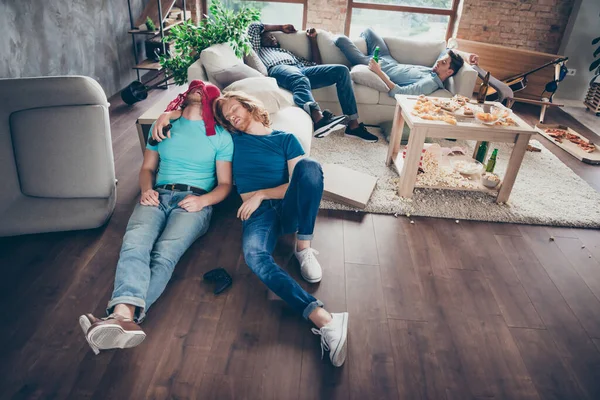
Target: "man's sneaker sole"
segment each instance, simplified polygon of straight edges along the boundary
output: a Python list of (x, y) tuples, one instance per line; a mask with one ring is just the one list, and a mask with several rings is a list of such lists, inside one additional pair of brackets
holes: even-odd
[(337, 124), (345, 124), (348, 122), (348, 118), (346, 115), (342, 115), (334, 118), (327, 124), (314, 131), (314, 137), (321, 138), (327, 136)]
[(86, 336), (91, 347), (101, 350), (105, 350), (118, 348), (122, 349), (136, 347), (144, 341), (146, 334), (142, 331), (125, 331), (119, 324), (108, 324), (94, 327)]
[(322, 276), (321, 276), (317, 278), (310, 279), (305, 276), (302, 272), (300, 270), (302, 278), (307, 282), (310, 283), (317, 283), (321, 281), (322, 280)]
[(84, 315), (79, 316), (79, 323), (87, 342), (92, 350), (97, 356), (99, 353), (99, 349), (91, 343), (89, 341), (87, 337), (87, 333), (90, 327), (91, 327), (91, 323), (88, 318)]
[(359, 136), (353, 135), (346, 133), (343, 135), (346, 137), (363, 140), (364, 141), (370, 143), (374, 143), (378, 142), (378, 139), (366, 139)]
[(330, 357), (332, 364), (336, 367), (340, 367), (345, 361), (347, 353), (348, 314), (349, 313), (345, 312), (341, 313), (343, 318), (342, 325), (342, 335), (336, 349), (330, 349)]

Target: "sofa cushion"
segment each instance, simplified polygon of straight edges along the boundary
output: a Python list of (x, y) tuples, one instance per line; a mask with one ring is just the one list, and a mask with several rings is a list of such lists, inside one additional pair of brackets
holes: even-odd
[(228, 68), (214, 73), (213, 77), (217, 83), (217, 86), (222, 89), (237, 81), (247, 78), (254, 77), (264, 77), (261, 73), (245, 64), (239, 64)]
[(200, 60), (205, 70), (209, 82), (218, 86), (217, 82), (214, 78), (214, 74), (236, 65), (243, 64), (243, 61), (237, 57), (229, 44), (225, 43), (222, 44), (214, 45), (202, 51), (200, 56)]
[(11, 135), (21, 191), (25, 196), (60, 198), (107, 198), (113, 194), (114, 184), (114, 168), (110, 135), (105, 134), (111, 130), (106, 107), (101, 105), (83, 105), (81, 106), (63, 106), (43, 108), (36, 108), (15, 112), (10, 117)]
[(266, 67), (256, 52), (252, 49), (250, 53), (249, 54), (244, 56), (244, 63), (250, 67), (254, 69), (260, 73), (264, 76), (268, 76), (268, 71)]
[(259, 76), (261, 77), (256, 77), (246, 78), (239, 81), (235, 82), (223, 89), (223, 92), (236, 91), (242, 91), (256, 98), (262, 102), (267, 110), (270, 114), (278, 112), (281, 109), (294, 105), (293, 100), (290, 98), (291, 94), (279, 88), (275, 79), (273, 78)]
[(327, 31), (318, 30), (317, 40), (318, 46), (320, 51), (323, 64), (341, 64), (350, 67), (352, 66), (345, 56), (341, 51), (335, 44), (336, 36)]
[(401, 64), (409, 64), (427, 66), (433, 66), (433, 65), (441, 53), (446, 49), (446, 45), (445, 41), (418, 41), (401, 38), (383, 38), (390, 51), (391, 56)]
[(310, 46), (308, 38), (304, 30), (293, 33), (288, 34), (281, 32), (272, 32), (279, 42), (282, 48), (286, 49), (298, 56), (308, 59), (310, 59), (311, 55)]
[(311, 118), (305, 111), (298, 107), (294, 106), (295, 107), (287, 107), (280, 110), (276, 113), (271, 114), (272, 128), (286, 132), (293, 133), (299, 140), (307, 156), (310, 154), (311, 143), (313, 131), (313, 124)]
[[(357, 103), (372, 104), (377, 104), (379, 100), (379, 92), (376, 90), (360, 84), (353, 83), (354, 92)], [(327, 87), (316, 89), (312, 91), (314, 99), (318, 102), (338, 102), (337, 92), (335, 84)]]
[(357, 65), (352, 68), (351, 73), (351, 77), (354, 82), (368, 87), (374, 89), (378, 91), (387, 93), (389, 90), (387, 86), (381, 78), (380, 78), (365, 65)]

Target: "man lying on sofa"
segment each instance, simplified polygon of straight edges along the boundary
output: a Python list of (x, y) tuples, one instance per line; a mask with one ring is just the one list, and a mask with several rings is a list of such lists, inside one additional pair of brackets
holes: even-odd
[[(389, 90), (388, 95), (392, 97), (397, 94), (418, 95), (422, 94), (427, 95), (444, 88), (444, 81), (458, 72), (464, 63), (463, 57), (467, 59), (470, 64), (477, 64), (479, 57), (475, 54), (460, 53), (452, 50), (445, 51), (438, 59), (433, 67), (414, 65), (401, 64), (392, 57), (385, 41), (369, 27), (360, 36), (366, 40), (368, 54), (364, 55), (348, 37), (342, 35), (336, 39), (335, 43), (353, 65), (361, 64), (366, 65), (383, 80)], [(372, 58), (376, 47), (379, 47), (379, 63)]]
[[(252, 47), (266, 67), (269, 75), (277, 80), (278, 85), (292, 92), (294, 97), (294, 102), (311, 116), (314, 123), (314, 131), (315, 137), (323, 137), (329, 134), (334, 127), (340, 124), (347, 124), (345, 135), (351, 137), (358, 138), (368, 142), (375, 142), (379, 139), (367, 131), (363, 124), (359, 123), (356, 103), (349, 71), (345, 65), (328, 64), (320, 65), (322, 61), (317, 42), (317, 33), (314, 28), (308, 29), (307, 33), (311, 48), (312, 60), (307, 60), (281, 48), (277, 38), (270, 32), (281, 31), (285, 33), (293, 33), (297, 30), (291, 25), (268, 25), (260, 23), (252, 23), (248, 29), (248, 33)], [(335, 116), (327, 110), (322, 111), (312, 95), (311, 90), (336, 84), (338, 98), (345, 116)]]

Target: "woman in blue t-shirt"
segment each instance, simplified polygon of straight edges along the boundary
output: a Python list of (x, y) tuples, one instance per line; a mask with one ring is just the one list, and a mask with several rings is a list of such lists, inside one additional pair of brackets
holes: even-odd
[[(316, 251), (310, 247), (319, 206), (323, 191), (323, 175), (321, 167), (316, 161), (302, 157), (305, 153), (297, 138), (293, 134), (271, 129), (269, 114), (258, 101), (241, 92), (228, 92), (215, 101), (214, 108), (215, 120), (232, 133), (234, 146), (233, 165), (234, 182), (243, 202), (236, 215), (243, 221), (243, 250), (246, 263), (268, 288), (280, 297), (305, 318), (313, 322), (318, 329), (313, 328), (313, 333), (321, 336), (322, 350), (330, 350), (330, 358), (333, 366), (342, 366), (346, 356), (348, 313), (329, 313), (323, 307), (323, 303), (308, 293), (285, 271), (275, 263), (272, 253), (280, 235), (297, 232), (295, 255), (299, 261), (303, 278), (312, 283), (320, 282), (322, 274), (321, 268), (315, 256)], [(153, 137), (158, 140), (166, 138), (159, 133), (169, 120), (180, 116), (176, 112), (162, 115), (153, 131)]]

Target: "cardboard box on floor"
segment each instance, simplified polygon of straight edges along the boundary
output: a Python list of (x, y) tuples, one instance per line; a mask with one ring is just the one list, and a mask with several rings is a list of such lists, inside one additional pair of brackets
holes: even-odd
[(335, 164), (322, 164), (324, 175), (324, 191), (323, 198), (341, 203), (355, 208), (364, 209), (369, 200), (374, 189), (377, 181), (376, 177)]

